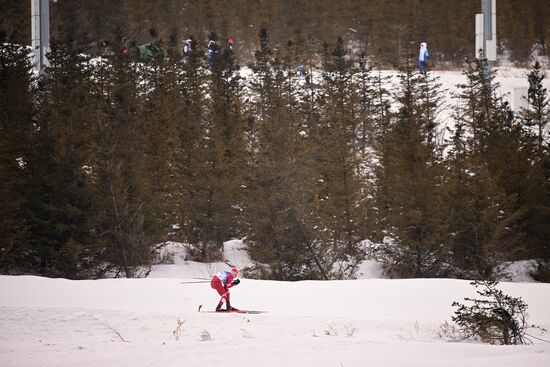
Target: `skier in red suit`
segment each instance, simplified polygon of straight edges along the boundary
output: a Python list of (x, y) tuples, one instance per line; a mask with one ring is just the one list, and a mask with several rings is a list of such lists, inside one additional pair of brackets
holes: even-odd
[(237, 309), (231, 306), (230, 301), (230, 293), (229, 288), (239, 284), (240, 280), (237, 278), (238, 272), (237, 268), (233, 267), (230, 271), (221, 271), (214, 275), (211, 281), (211, 287), (217, 291), (222, 298), (216, 308), (216, 312), (224, 311), (222, 308), (224, 302), (226, 302), (226, 311), (237, 311)]

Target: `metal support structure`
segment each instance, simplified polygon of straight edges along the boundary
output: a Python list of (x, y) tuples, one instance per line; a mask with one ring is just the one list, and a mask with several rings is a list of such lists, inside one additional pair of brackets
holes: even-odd
[(496, 61), (497, 57), (496, 46), (497, 46), (496, 25), (496, 0), (481, 0), (481, 13), (476, 14), (476, 21), (475, 23), (476, 27), (475, 31), (476, 35), (476, 53), (475, 51), (476, 58), (479, 54), (479, 50), (482, 49), (484, 56), (490, 61)]
[(50, 49), (50, 35), (49, 12), (49, 0), (31, 0), (32, 32), (32, 40), (31, 44), (34, 55), (35, 67), (39, 74), (43, 74), (45, 67), (49, 65), (46, 56)]
[(484, 51), (485, 47), (484, 32), (483, 33), (484, 27), (484, 15), (479, 13), (480, 14), (476, 14), (475, 21), (475, 55), (474, 55), (476, 58), (480, 56), (480, 50)]

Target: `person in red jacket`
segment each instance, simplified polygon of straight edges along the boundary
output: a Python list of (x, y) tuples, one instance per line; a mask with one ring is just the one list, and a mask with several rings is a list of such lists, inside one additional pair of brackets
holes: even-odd
[(226, 302), (226, 311), (237, 311), (237, 309), (231, 306), (230, 301), (230, 293), (229, 288), (239, 284), (240, 280), (237, 278), (238, 272), (237, 268), (233, 267), (230, 271), (221, 271), (214, 275), (211, 281), (211, 287), (216, 290), (221, 297), (220, 301), (216, 308), (216, 312), (224, 311), (222, 308), (224, 302)]

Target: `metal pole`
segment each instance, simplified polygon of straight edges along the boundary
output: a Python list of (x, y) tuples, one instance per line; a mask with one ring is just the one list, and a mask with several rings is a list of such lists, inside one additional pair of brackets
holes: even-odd
[(31, 0), (31, 12), (32, 34), (32, 38), (31, 43), (32, 51), (34, 54), (35, 65), (39, 73), (41, 71), (40, 60), (41, 62), (40, 51), (40, 0)]
[(41, 37), (42, 59), (42, 66), (49, 66), (48, 59), (47, 61), (46, 55), (50, 50), (50, 21), (49, 4), (49, 0), (41, 0)]
[(487, 43), (487, 56), (488, 60), (493, 61), (497, 61), (497, 39), (496, 28), (497, 24), (496, 19), (496, 0), (491, 0), (491, 12), (488, 16), (491, 20), (491, 28), (489, 31)]
[(490, 61), (496, 61), (497, 57), (496, 46), (497, 42), (496, 31), (496, 0), (481, 0), (481, 13), (476, 15), (476, 57), (478, 57), (479, 49), (483, 49), (483, 56)]
[(491, 14), (492, 0), (481, 0), (481, 12), (484, 16), (484, 25), (483, 29), (484, 37), (485, 40), (490, 40), (491, 38), (492, 23)]
[(48, 65), (46, 55), (49, 51), (50, 47), (49, 16), (49, 0), (31, 0), (31, 19), (32, 27), (31, 46), (34, 54), (35, 66), (39, 74), (44, 73), (44, 67)]
[(480, 13), (476, 14), (475, 21), (475, 52), (474, 57), (476, 58), (480, 57), (480, 50), (482, 50), (483, 54), (481, 57), (485, 57), (485, 52), (484, 31), (483, 33), (484, 27), (484, 15)]

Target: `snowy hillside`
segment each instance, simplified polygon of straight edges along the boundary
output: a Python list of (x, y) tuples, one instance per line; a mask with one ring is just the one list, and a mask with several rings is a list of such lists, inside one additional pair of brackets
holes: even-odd
[(247, 253), (241, 240), (232, 240), (224, 243), (224, 257), (226, 262), (207, 263), (202, 263), (186, 260), (187, 254), (184, 244), (171, 242), (161, 245), (158, 255), (160, 259), (164, 259), (163, 264), (153, 266), (148, 278), (210, 278), (216, 273), (222, 270), (228, 270), (227, 262), (241, 269), (253, 265)]
[[(439, 70), (429, 71), (429, 77), (437, 78), (437, 83), (441, 84), (440, 88), (443, 98), (438, 113), (438, 119), (441, 125), (438, 129), (440, 135), (439, 140), (449, 137), (446, 128), (453, 129), (455, 124), (452, 116), (458, 102), (455, 96), (458, 91), (457, 85), (466, 83), (467, 79), (461, 70), (453, 70), (445, 71)], [(532, 70), (528, 69), (504, 67), (498, 67), (494, 69), (496, 73), (495, 82), (500, 85), (498, 92), (505, 102), (506, 100), (512, 109), (519, 114), (522, 108), (527, 108), (527, 103), (526, 98), (529, 85), (527, 77)], [(393, 93), (399, 90), (399, 72), (395, 70), (381, 70), (380, 75), (385, 81), (384, 87)], [(312, 73), (312, 85), (320, 85), (323, 77), (321, 71), (315, 70)], [(250, 68), (244, 67), (240, 69), (240, 74), (245, 80), (249, 80), (253, 77), (253, 73)], [(545, 87), (550, 89), (550, 78), (546, 77), (542, 82)], [(378, 75), (378, 70), (373, 69), (371, 75)], [(305, 83), (305, 77), (296, 77), (303, 79), (302, 82)], [(394, 103), (393, 108), (397, 108), (397, 104)]]
[[(224, 243), (224, 262), (203, 263), (186, 260), (187, 254), (184, 244), (171, 242), (161, 245), (159, 253), (159, 258), (164, 260), (164, 264), (154, 265), (148, 277), (151, 278), (206, 278), (210, 279), (214, 274), (222, 270), (228, 270), (228, 263), (240, 269), (254, 266), (252, 260), (249, 258), (242, 240), (232, 240)], [(372, 260), (367, 260), (360, 264), (357, 275), (359, 279), (368, 278), (383, 278), (383, 271), (382, 264)], [(516, 270), (521, 274), (521, 269)]]
[[(217, 272), (228, 269), (228, 263), (241, 269), (254, 266), (247, 253), (242, 240), (235, 240), (224, 242), (224, 262), (202, 263), (187, 260), (187, 252), (183, 243), (168, 242), (158, 246), (158, 257), (163, 264), (153, 265), (148, 278), (188, 278), (209, 279)], [(516, 262), (508, 262), (504, 263), (499, 267), (498, 271), (500, 275), (498, 281), (527, 282), (535, 282), (529, 273), (536, 269), (536, 261), (520, 261)], [(384, 271), (382, 264), (374, 260), (368, 259), (359, 264), (358, 271), (356, 275), (356, 279), (370, 279), (385, 278)]]
[[(241, 284), (232, 290), (232, 303), (235, 307), (267, 311), (258, 315), (225, 314), (198, 312), (199, 304), (205, 310), (213, 310), (219, 299), (208, 283), (198, 280), (227, 267), (225, 263), (203, 264), (186, 261), (181, 245), (172, 243), (164, 248), (173, 256), (174, 264), (156, 265), (148, 279), (117, 279), (74, 281), (26, 276), (0, 276), (0, 359), (4, 367), (49, 366), (174, 366), (199, 367), (230, 364), (242, 367), (316, 366), (499, 366), (548, 366), (550, 362), (550, 344), (536, 339), (531, 346), (495, 346), (470, 342), (453, 342), (441, 326), (450, 321), (453, 310), (451, 303), (476, 294), (468, 281), (444, 279), (390, 280), (372, 278), (381, 276), (379, 264), (368, 262), (362, 263), (362, 280), (283, 282), (242, 279)], [(550, 284), (530, 283), (500, 283), (500, 289), (515, 297), (522, 297), (529, 306), (529, 322), (550, 329)], [(249, 263), (240, 241), (231, 241), (226, 244), (226, 258), (241, 268)], [(534, 328), (530, 333), (536, 337), (549, 339)]]

